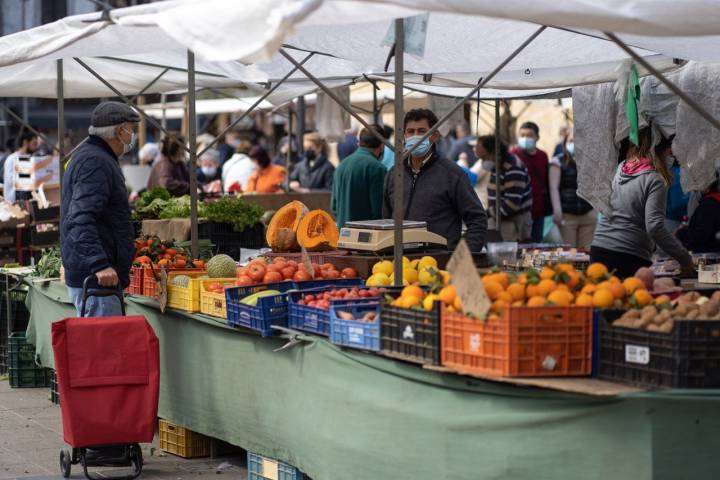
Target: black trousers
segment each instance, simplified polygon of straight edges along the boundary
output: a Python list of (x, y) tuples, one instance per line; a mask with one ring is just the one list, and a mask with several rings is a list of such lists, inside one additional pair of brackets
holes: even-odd
[(591, 246), (590, 255), (592, 262), (598, 262), (602, 263), (607, 267), (609, 271), (615, 271), (615, 275), (622, 279), (633, 276), (638, 269), (642, 267), (648, 267), (652, 265), (652, 262), (637, 256), (629, 254), (606, 249), (599, 247)]

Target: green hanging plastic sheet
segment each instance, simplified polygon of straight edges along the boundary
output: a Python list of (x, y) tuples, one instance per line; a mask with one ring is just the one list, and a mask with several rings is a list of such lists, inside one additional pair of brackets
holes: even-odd
[(630, 69), (628, 80), (628, 85), (625, 104), (626, 115), (630, 126), (629, 139), (634, 145), (639, 146), (639, 127), (638, 104), (641, 92), (639, 81), (639, 77), (636, 66), (632, 65)]

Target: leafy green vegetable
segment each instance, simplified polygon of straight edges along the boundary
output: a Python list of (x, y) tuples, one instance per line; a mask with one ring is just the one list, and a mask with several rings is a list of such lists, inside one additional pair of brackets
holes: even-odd
[(159, 212), (165, 202), (171, 199), (170, 193), (163, 187), (155, 187), (140, 195), (140, 197), (135, 205), (135, 209), (133, 212), (133, 218), (136, 220), (158, 218)]
[(230, 196), (226, 196), (219, 199), (219, 200), (207, 203), (204, 207), (204, 213), (202, 216), (211, 221), (230, 224), (235, 232), (241, 232), (250, 227), (260, 222), (264, 212), (263, 208), (254, 203), (244, 201), (239, 198)]
[(55, 246), (44, 253), (36, 265), (34, 275), (41, 278), (55, 278), (60, 276), (61, 258), (60, 250), (59, 246)]

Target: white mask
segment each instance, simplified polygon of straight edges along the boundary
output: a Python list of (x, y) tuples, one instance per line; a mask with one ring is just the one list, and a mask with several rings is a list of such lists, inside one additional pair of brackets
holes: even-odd
[(125, 132), (130, 133), (131, 137), (130, 143), (128, 144), (123, 143), (123, 154), (127, 154), (128, 153), (132, 150), (135, 145), (137, 138), (136, 133), (133, 131), (129, 131), (124, 128), (122, 128)]

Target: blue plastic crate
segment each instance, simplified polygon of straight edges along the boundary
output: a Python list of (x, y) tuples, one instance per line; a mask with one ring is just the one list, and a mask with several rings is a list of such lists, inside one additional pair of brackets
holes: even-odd
[[(379, 302), (374, 305), (369, 305), (362, 302), (353, 302), (351, 301), (343, 305), (331, 304), (330, 313), (330, 339), (332, 343), (343, 346), (372, 351), (380, 351), (380, 306)], [(358, 317), (369, 311), (376, 311), (376, 316), (373, 322), (343, 320), (337, 316), (336, 311), (341, 310), (347, 311)]]
[[(301, 480), (305, 477), (301, 471), (291, 465), (257, 454), (247, 451), (247, 462), (248, 480)], [(272, 469), (272, 471), (265, 471), (266, 467)]]
[[(259, 331), (264, 337), (273, 335), (272, 325), (287, 327), (287, 314), (288, 308), (286, 292), (293, 289), (294, 285), (292, 282), (279, 282), (277, 283), (262, 284), (244, 287), (234, 287), (225, 289), (228, 323), (232, 327), (244, 327)], [(265, 290), (277, 290), (284, 293), (278, 295), (260, 298), (256, 306), (252, 306), (241, 303), (240, 300), (247, 296)]]
[(336, 286), (339, 287), (345, 287), (360, 286), (364, 285), (364, 281), (359, 278), (355, 278), (351, 279), (330, 279), (312, 280), (297, 282), (293, 282), (295, 286), (294, 288), (298, 290), (305, 290)]
[[(346, 288), (346, 285), (333, 285), (322, 288), (304, 290), (292, 291), (288, 293), (288, 326), (295, 329), (329, 337), (330, 329), (330, 311), (299, 304), (298, 301), (306, 295), (320, 293), (337, 288)], [(375, 298), (340, 300), (333, 300), (330, 304), (339, 305), (346, 305), (354, 303), (372, 305), (379, 304), (379, 298)]]

